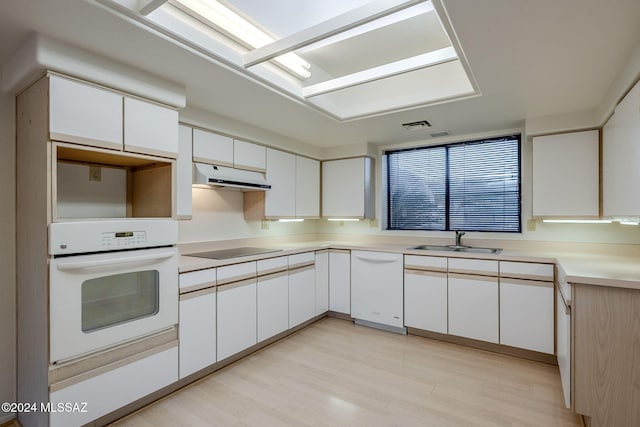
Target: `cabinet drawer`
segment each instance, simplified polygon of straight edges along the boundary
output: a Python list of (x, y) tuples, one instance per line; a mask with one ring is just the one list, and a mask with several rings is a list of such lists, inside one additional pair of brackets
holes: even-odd
[(271, 258), (257, 261), (257, 273), (259, 276), (273, 273), (288, 270), (288, 257), (283, 256), (281, 257)]
[(308, 265), (315, 264), (315, 252), (307, 252), (305, 253), (291, 255), (288, 257), (288, 261), (289, 269), (293, 269)]
[(447, 258), (443, 257), (420, 256), (412, 255), (405, 255), (404, 261), (404, 265), (405, 269), (425, 270), (447, 272)]
[(500, 276), (502, 277), (519, 278), (546, 281), (554, 281), (554, 268), (553, 264), (528, 263), (522, 262), (500, 261)]
[(194, 291), (216, 285), (216, 269), (214, 268), (202, 270), (179, 274), (179, 287), (181, 293)]
[(448, 258), (448, 264), (449, 272), (467, 274), (473, 274), (487, 276), (498, 276), (498, 260), (492, 260), (467, 259), (461, 258)]
[(221, 267), (218, 267), (217, 274), (217, 284), (219, 285), (256, 277), (257, 266), (255, 260), (254, 262), (250, 262), (230, 265)]

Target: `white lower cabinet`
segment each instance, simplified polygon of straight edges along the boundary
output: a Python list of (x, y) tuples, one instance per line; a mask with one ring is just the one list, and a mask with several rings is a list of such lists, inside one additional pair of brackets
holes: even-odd
[(339, 313), (350, 314), (351, 298), (351, 277), (350, 254), (350, 250), (329, 250), (329, 310)]
[(315, 315), (319, 315), (325, 313), (329, 310), (329, 254), (328, 250), (324, 250), (315, 252), (315, 276), (316, 274), (315, 283)]
[(220, 361), (256, 344), (257, 340), (257, 279), (253, 278), (218, 287), (217, 292), (217, 360)]
[(473, 339), (495, 343), (499, 342), (499, 329), (498, 318), (499, 308), (498, 281), (497, 277), (454, 274), (450, 273), (448, 277), (448, 310), (449, 330), (450, 334)]
[(500, 278), (500, 343), (507, 345), (550, 354), (554, 354), (554, 282), (530, 281)]
[(259, 343), (286, 330), (289, 325), (289, 300), (288, 277), (287, 271), (280, 272), (259, 277), (257, 284), (257, 339)]
[(306, 253), (289, 256), (289, 327), (292, 328), (314, 317), (315, 313), (315, 252)]
[(447, 272), (441, 272), (423, 271), (415, 270), (405, 270), (404, 281), (405, 326), (436, 332), (444, 334), (448, 333), (447, 320)]
[[(90, 422), (173, 383), (178, 380), (178, 345), (174, 346), (115, 369), (103, 373), (61, 389), (50, 393), (49, 399), (52, 409), (63, 409), (49, 412), (50, 427), (71, 427), (80, 426)], [(65, 410), (65, 404), (74, 404), (78, 404), (76, 411)]]
[(179, 312), (179, 375), (181, 379), (211, 365), (216, 362), (216, 287), (209, 288), (180, 295)]

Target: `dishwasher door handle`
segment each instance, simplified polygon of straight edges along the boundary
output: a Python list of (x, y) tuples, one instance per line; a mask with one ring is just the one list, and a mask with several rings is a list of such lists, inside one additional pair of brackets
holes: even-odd
[(356, 259), (367, 262), (372, 263), (381, 264), (397, 262), (400, 260), (393, 258), (372, 258), (360, 256), (355, 256)]

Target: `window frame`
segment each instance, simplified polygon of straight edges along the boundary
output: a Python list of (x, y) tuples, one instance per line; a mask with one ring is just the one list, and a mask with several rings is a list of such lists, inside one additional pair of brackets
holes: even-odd
[[(384, 219), (384, 229), (388, 231), (416, 231), (420, 232), (431, 231), (438, 231), (445, 232), (458, 230), (472, 232), (497, 233), (521, 234), (523, 222), (522, 215), (522, 133), (514, 133), (505, 135), (472, 139), (468, 140), (429, 145), (425, 145), (406, 148), (384, 150), (383, 155), (382, 179), (383, 183), (383, 193), (385, 198), (383, 202), (383, 209), (386, 217)], [(517, 164), (518, 180), (517, 184), (518, 198), (517, 206), (518, 210), (518, 219), (517, 230), (498, 230), (476, 229), (475, 227), (463, 228), (451, 228), (450, 195), (451, 190), (450, 173), (451, 175), (449, 148), (458, 146), (479, 144), (504, 141), (517, 140)], [(445, 148), (446, 152), (445, 157), (444, 177), (445, 185), (445, 224), (444, 229), (434, 228), (405, 228), (391, 227), (392, 215), (392, 208), (391, 197), (392, 189), (390, 183), (390, 154), (409, 151), (416, 151), (434, 149), (436, 148)]]

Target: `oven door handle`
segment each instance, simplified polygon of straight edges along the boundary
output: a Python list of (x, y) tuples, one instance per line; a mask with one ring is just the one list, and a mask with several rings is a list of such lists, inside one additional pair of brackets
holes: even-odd
[(98, 260), (81, 261), (61, 263), (57, 265), (57, 269), (63, 271), (87, 269), (111, 265), (126, 264), (153, 261), (158, 261), (170, 258), (175, 255), (175, 251), (166, 251), (168, 252), (163, 252), (146, 255), (133, 256), (113, 258)]

